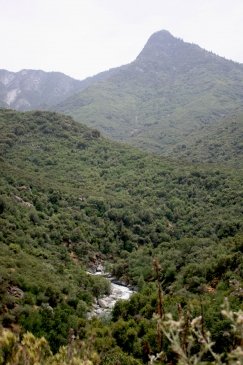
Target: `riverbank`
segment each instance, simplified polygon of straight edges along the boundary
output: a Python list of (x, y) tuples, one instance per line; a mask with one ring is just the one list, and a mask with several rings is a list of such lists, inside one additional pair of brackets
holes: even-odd
[(89, 275), (102, 276), (106, 278), (110, 281), (111, 285), (111, 290), (110, 294), (101, 298), (97, 299), (88, 315), (89, 318), (96, 317), (102, 317), (110, 314), (112, 310), (118, 300), (128, 300), (134, 292), (131, 288), (121, 283), (109, 274), (105, 272), (103, 266), (99, 265), (95, 272), (88, 272)]

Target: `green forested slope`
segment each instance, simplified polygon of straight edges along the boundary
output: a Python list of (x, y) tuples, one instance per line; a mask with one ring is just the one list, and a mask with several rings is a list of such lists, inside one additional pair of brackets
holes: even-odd
[[(216, 314), (224, 296), (228, 295), (235, 308), (239, 308), (241, 300), (242, 253), (243, 171), (239, 169), (183, 164), (136, 150), (104, 139), (97, 130), (91, 130), (75, 122), (69, 117), (47, 112), (18, 113), (10, 110), (0, 110), (1, 147), (0, 224), (0, 283), (1, 297), (0, 316), (3, 326), (18, 330), (28, 329), (38, 336), (45, 335), (55, 352), (61, 344), (67, 343), (70, 327), (82, 339), (93, 338), (92, 346), (101, 355), (101, 364), (110, 364), (106, 353), (125, 359), (133, 364), (146, 363), (148, 355), (144, 347), (149, 346), (151, 354), (159, 350), (156, 340), (156, 322), (151, 318), (156, 309), (156, 287), (154, 283), (156, 275), (153, 269), (153, 258), (157, 258), (162, 268), (158, 278), (165, 294), (166, 310), (175, 311), (176, 303), (181, 303), (186, 309), (193, 305), (195, 314), (200, 313), (201, 303), (205, 304), (207, 326), (212, 330), (218, 348), (223, 351), (231, 346), (229, 340), (222, 341), (222, 334), (227, 325)], [(129, 303), (118, 304), (114, 312), (112, 322), (107, 325), (99, 321), (88, 322), (85, 316), (94, 296), (98, 297), (109, 290), (106, 281), (85, 275), (85, 267), (93, 266), (101, 261), (106, 262), (115, 276), (138, 287), (139, 291)]]
[(142, 51), (134, 62), (117, 69), (107, 80), (94, 84), (55, 107), (55, 110), (71, 114), (76, 120), (101, 130), (104, 134), (117, 140), (127, 141), (131, 144), (170, 156), (175, 145), (185, 143), (193, 131), (197, 131), (199, 139), (201, 127), (213, 124), (224, 117), (233, 113), (237, 108), (242, 111), (243, 89), (243, 66), (210, 53), (193, 44), (186, 43), (165, 31), (161, 31), (152, 35)]
[(197, 162), (211, 163), (218, 164), (218, 163), (226, 165), (242, 166), (243, 158), (243, 114), (236, 115), (230, 116), (232, 117), (225, 118), (214, 125), (201, 128), (199, 132), (198, 131), (191, 134), (188, 139), (184, 141), (184, 143), (176, 146), (173, 151), (173, 155), (190, 161)]

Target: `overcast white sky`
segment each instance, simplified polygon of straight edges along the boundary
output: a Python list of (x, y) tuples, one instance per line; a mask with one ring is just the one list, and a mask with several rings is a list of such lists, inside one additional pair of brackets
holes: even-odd
[(128, 63), (135, 59), (152, 33), (159, 30), (166, 29), (174, 35), (188, 42), (195, 43), (208, 50), (230, 59), (243, 63), (243, 0), (0, 0), (0, 46), (1, 52), (0, 67), (12, 71), (17, 71), (24, 68), (41, 69), (48, 71), (60, 71), (79, 79), (84, 78), (113, 67)]

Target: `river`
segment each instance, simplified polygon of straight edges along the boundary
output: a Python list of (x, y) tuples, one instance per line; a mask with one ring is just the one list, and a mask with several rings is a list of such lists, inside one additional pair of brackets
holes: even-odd
[(89, 273), (91, 272), (88, 273), (95, 276), (100, 275), (101, 275), (107, 278), (111, 283), (111, 293), (108, 295), (98, 299), (95, 304), (94, 303), (91, 311), (88, 316), (89, 318), (96, 317), (102, 317), (108, 315), (111, 311), (115, 304), (118, 300), (127, 300), (131, 297), (130, 296), (135, 292), (127, 286), (119, 284), (114, 278), (110, 277), (109, 278), (109, 274), (105, 273), (103, 269), (103, 267), (99, 267), (95, 273)]

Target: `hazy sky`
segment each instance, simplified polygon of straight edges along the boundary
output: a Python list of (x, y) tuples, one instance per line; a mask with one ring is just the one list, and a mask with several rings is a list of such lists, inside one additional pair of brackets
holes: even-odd
[(14, 72), (24, 68), (41, 69), (48, 71), (60, 71), (76, 78), (81, 79), (107, 69), (128, 63), (135, 59), (152, 33), (159, 30), (166, 29), (176, 36), (190, 42), (195, 43), (208, 50), (230, 59), (243, 63), (243, 0), (78, 0), (0, 0), (0, 30), (1, 48), (0, 67)]

